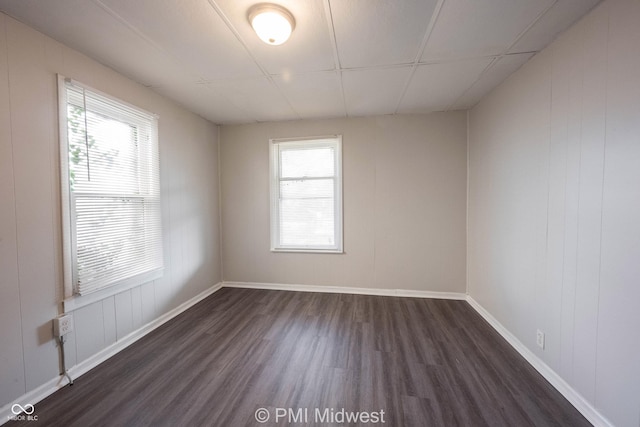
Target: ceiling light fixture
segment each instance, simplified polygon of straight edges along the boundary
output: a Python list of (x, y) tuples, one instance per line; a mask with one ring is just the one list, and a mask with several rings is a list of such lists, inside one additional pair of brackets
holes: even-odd
[(280, 45), (287, 41), (295, 27), (295, 21), (293, 15), (285, 8), (278, 5), (266, 3), (260, 3), (251, 7), (248, 12), (248, 18), (249, 22), (260, 39), (270, 45)]

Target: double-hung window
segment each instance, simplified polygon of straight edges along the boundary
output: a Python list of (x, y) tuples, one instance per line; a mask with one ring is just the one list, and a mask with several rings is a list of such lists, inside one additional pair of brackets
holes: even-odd
[(341, 165), (341, 136), (300, 139), (270, 139), (271, 207), (271, 250), (278, 251), (342, 252), (342, 194)]
[(66, 294), (84, 295), (114, 287), (121, 289), (142, 284), (161, 275), (163, 265), (157, 133), (157, 116), (98, 92), (76, 82), (59, 76), (61, 173), (63, 211), (65, 286)]

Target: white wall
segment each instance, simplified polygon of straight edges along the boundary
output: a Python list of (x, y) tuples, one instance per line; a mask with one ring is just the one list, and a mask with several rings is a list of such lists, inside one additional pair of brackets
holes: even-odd
[[(221, 127), (223, 250), (224, 279), (228, 281), (258, 282), (452, 292), (465, 292), (466, 112), (453, 112), (426, 115), (317, 120), (226, 126)], [(271, 253), (269, 238), (269, 138), (329, 135), (343, 134), (344, 254)]]
[[(640, 215), (640, 2), (636, 0), (612, 0), (601, 5), (511, 77), (470, 112), (469, 137), (469, 186), (468, 292), (475, 299), (616, 426), (638, 427), (640, 421)], [(546, 347), (543, 351), (535, 345), (536, 328), (546, 332)]]
[(0, 407), (56, 377), (59, 371), (59, 354), (52, 336), (51, 319), (58, 315), (63, 294), (62, 276), (56, 72), (60, 73), (160, 115), (159, 130), (165, 269), (163, 278), (119, 294), (78, 310), (74, 313), (76, 330), (66, 347), (68, 366), (72, 366), (220, 281), (217, 149), (217, 130), (215, 126), (111, 70), (0, 13)]

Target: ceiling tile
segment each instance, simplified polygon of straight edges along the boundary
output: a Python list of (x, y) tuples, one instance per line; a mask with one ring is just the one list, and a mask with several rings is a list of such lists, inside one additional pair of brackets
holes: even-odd
[(409, 0), (401, 1), (379, 0), (331, 0), (330, 2), (340, 63), (343, 68), (351, 68), (410, 63), (415, 60), (437, 2), (433, 0)]
[[(72, 48), (177, 101), (193, 111), (217, 123), (230, 123), (350, 115), (369, 115), (399, 112), (424, 112), (470, 106), (528, 59), (528, 55), (507, 55), (482, 74), (492, 57), (501, 55), (522, 35), (511, 51), (537, 51), (596, 4), (596, 0), (445, 0), (417, 68), (413, 67), (438, 0), (277, 0), (294, 14), (297, 24), (291, 39), (282, 46), (268, 46), (260, 41), (250, 27), (246, 15), (254, 0), (0, 0), (0, 10)], [(72, 51), (65, 51), (62, 69), (72, 70), (76, 60)], [(336, 72), (332, 31), (335, 36), (341, 70)], [(538, 18), (538, 22), (521, 35)]]
[(299, 117), (279, 91), (275, 85), (265, 77), (258, 78), (238, 79), (212, 82), (206, 85), (220, 95), (230, 100), (235, 107), (247, 112), (252, 119), (256, 121), (273, 121), (298, 119)]
[(238, 32), (256, 59), (269, 74), (276, 74), (295, 73), (331, 70), (335, 69), (335, 64), (329, 31), (329, 27), (326, 19), (322, 0), (277, 0), (278, 4), (288, 9), (293, 15), (296, 22), (296, 26), (289, 40), (283, 44), (278, 46), (267, 45), (259, 39), (248, 22), (247, 13), (250, 7), (260, 1), (257, 0), (210, 0), (220, 8)]
[(230, 29), (206, 0), (183, 0), (178, 2), (170, 0), (98, 0), (123, 18), (141, 32), (163, 48), (186, 67), (190, 67), (203, 79), (216, 79), (234, 77), (245, 77), (261, 75), (261, 71)]
[(408, 78), (412, 70), (412, 66), (401, 67), (342, 71), (342, 77), (347, 113), (352, 116), (393, 114)]
[(458, 99), (454, 106), (454, 109), (465, 109), (473, 107), (480, 99), (496, 87), (531, 58), (535, 54), (531, 53), (524, 54), (513, 54), (502, 57), (487, 70), (475, 84)]
[(544, 11), (553, 4), (555, 0), (494, 0), (490, 1), (466, 0), (446, 0), (422, 56), (421, 61), (426, 62), (440, 59), (487, 56), (501, 54), (514, 42), (519, 34), (523, 31)]
[(583, 15), (597, 4), (600, 0), (560, 0), (531, 28), (525, 34), (510, 51), (515, 52), (539, 51), (555, 39), (557, 35), (566, 29)]
[(282, 92), (291, 103), (296, 112), (303, 118), (320, 117), (338, 117), (345, 116), (344, 102), (343, 102), (339, 79), (335, 71), (314, 73), (275, 76), (274, 79)]
[(446, 110), (473, 84), (485, 68), (491, 63), (491, 59), (466, 60), (440, 64), (422, 65), (417, 67), (397, 112), (404, 113), (422, 113)]
[(165, 96), (178, 102), (194, 112), (216, 124), (243, 123), (252, 121), (247, 113), (234, 105), (228, 98), (218, 93), (214, 90), (206, 85), (194, 83), (175, 83), (170, 85), (158, 88), (154, 88), (153, 90)]
[[(131, 29), (114, 18), (93, 2), (82, 0), (58, 0), (46, 3), (56, 7), (44, 7), (40, 0), (14, 0), (1, 2), (2, 10), (10, 10), (11, 15), (68, 46), (77, 50), (115, 69), (121, 73), (146, 86), (159, 86), (188, 75), (178, 63), (134, 33)], [(195, 80), (196, 76), (188, 76)]]

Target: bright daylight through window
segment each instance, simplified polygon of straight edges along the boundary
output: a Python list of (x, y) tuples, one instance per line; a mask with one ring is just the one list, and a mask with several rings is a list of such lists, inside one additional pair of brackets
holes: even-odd
[(334, 136), (310, 139), (271, 139), (270, 144), (271, 174), (271, 250), (278, 251), (342, 252), (342, 193), (341, 170), (341, 136)]
[(99, 93), (68, 79), (59, 77), (61, 133), (61, 160), (65, 262), (65, 286), (75, 294), (84, 295), (112, 286), (135, 286), (161, 276), (163, 262), (160, 211), (159, 167), (157, 137), (157, 119), (154, 115)]

